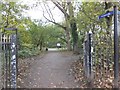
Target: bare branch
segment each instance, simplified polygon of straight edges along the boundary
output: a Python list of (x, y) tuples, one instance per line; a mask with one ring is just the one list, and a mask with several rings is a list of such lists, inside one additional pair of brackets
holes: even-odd
[(54, 21), (50, 20), (43, 14), (44, 18), (50, 22), (55, 23), (53, 24), (57, 25), (65, 30), (66, 30), (66, 27)]
[(48, 3), (47, 6), (51, 15), (52, 18), (55, 22), (55, 20), (51, 11), (49, 5), (48, 7)]
[(61, 5), (60, 3), (56, 1), (56, 2), (52, 0), (51, 0), (61, 11), (65, 16), (69, 18), (70, 16), (69, 15)]
[[(44, 4), (45, 9), (47, 12), (52, 21), (53, 20), (55, 22), (55, 19), (53, 17), (52, 13), (51, 13), (51, 11), (48, 5), (47, 6)], [(48, 7), (48, 9), (47, 8)], [(49, 10), (48, 10), (49, 9)]]
[(44, 14), (44, 10), (42, 6), (41, 7), (43, 11), (43, 17), (50, 22), (51, 22), (56, 25), (57, 25), (65, 30), (66, 30), (66, 27), (58, 23), (47, 18)]

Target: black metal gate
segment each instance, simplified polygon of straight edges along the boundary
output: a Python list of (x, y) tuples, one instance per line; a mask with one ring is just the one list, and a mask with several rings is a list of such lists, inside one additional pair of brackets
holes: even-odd
[(13, 34), (8, 34), (10, 35), (3, 33), (1, 33), (0, 36), (1, 42), (0, 40), (1, 50), (0, 52), (2, 57), (1, 59), (2, 65), (2, 88), (17, 88), (17, 33)]
[[(91, 44), (91, 35), (88, 34), (86, 39), (84, 43), (84, 55), (85, 57), (84, 62), (85, 74), (89, 79), (92, 75), (92, 72), (94, 77), (93, 76), (94, 82), (92, 83), (96, 84), (97, 87), (104, 87), (108, 88), (113, 87), (117, 88), (120, 87), (120, 82), (119, 63), (119, 42), (118, 25), (118, 16), (119, 12), (117, 8), (117, 6), (114, 6), (113, 12), (114, 20), (114, 33), (111, 31), (113, 31), (111, 26), (111, 28), (107, 28), (106, 30), (101, 28), (101, 30), (100, 28), (96, 34), (95, 32), (93, 37), (94, 39), (94, 44)], [(92, 45), (94, 47), (94, 51), (95, 52), (91, 53), (91, 49)]]
[[(91, 33), (88, 33), (86, 36), (84, 43), (84, 66), (85, 76), (87, 77), (87, 81), (91, 82), (87, 84), (91, 84), (93, 87), (97, 87), (101, 88), (99, 87), (110, 88), (115, 87), (114, 81), (115, 77), (114, 76), (115, 72), (114, 67), (115, 69), (114, 63), (115, 65), (114, 60), (114, 44), (113, 35), (111, 34), (107, 35), (109, 34), (96, 34), (92, 35)], [(120, 85), (120, 78), (118, 78), (118, 88)]]
[(88, 82), (92, 82), (91, 81), (93, 77), (93, 65), (92, 54), (93, 52), (92, 41), (93, 43), (92, 38), (92, 33), (90, 32), (88, 33), (87, 33), (84, 44), (83, 48), (84, 46), (84, 63), (83, 61), (84, 65), (84, 69), (86, 78), (87, 76)]

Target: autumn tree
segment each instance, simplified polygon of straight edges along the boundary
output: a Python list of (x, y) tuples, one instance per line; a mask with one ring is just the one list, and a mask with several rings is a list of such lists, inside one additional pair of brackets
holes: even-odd
[[(65, 20), (65, 23), (64, 24), (58, 23), (55, 21), (52, 11), (51, 11), (50, 7), (47, 5), (47, 2), (44, 2), (44, 8), (42, 7), (43, 8), (43, 15), (44, 17), (47, 21), (52, 22), (54, 24), (62, 28), (64, 31), (66, 36), (65, 38), (66, 40), (65, 40), (67, 45), (67, 48), (68, 50), (71, 50), (71, 37), (70, 36), (69, 24), (68, 24), (68, 21), (66, 22), (66, 20)], [(61, 5), (59, 9), (62, 10), (62, 12), (68, 12), (66, 11), (66, 7), (62, 7)], [(44, 14), (45, 11), (47, 11), (48, 14), (49, 15), (49, 17), (47, 17)], [(55, 4), (55, 6), (58, 5), (55, 2), (53, 2)], [(64, 14), (65, 16), (68, 17), (67, 13), (66, 14)], [(59, 6), (58, 7), (59, 7)], [(44, 9), (45, 9), (45, 10)], [(66, 19), (66, 18), (65, 19)]]
[[(75, 16), (74, 11), (73, 3), (71, 2), (63, 1), (65, 2), (53, 1), (52, 1), (60, 10), (64, 15), (65, 19), (65, 27), (67, 27), (63, 30), (65, 30), (68, 43), (68, 47), (70, 47), (70, 39), (72, 36), (73, 48), (74, 53), (79, 53), (78, 42), (78, 37), (77, 28)], [(70, 34), (71, 32), (71, 36), (70, 38)]]

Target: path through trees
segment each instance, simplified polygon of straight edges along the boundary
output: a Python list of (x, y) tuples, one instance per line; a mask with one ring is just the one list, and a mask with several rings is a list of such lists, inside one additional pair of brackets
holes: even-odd
[(79, 84), (75, 82), (73, 75), (70, 73), (71, 65), (75, 60), (79, 59), (79, 56), (73, 55), (71, 52), (49, 51), (48, 50), (47, 54), (45, 54), (41, 59), (39, 55), (36, 59), (35, 58), (33, 65), (29, 67), (29, 71), (28, 75), (25, 76), (23, 80), (22, 78), (20, 85), (21, 85), (21, 88), (77, 88), (81, 86)]

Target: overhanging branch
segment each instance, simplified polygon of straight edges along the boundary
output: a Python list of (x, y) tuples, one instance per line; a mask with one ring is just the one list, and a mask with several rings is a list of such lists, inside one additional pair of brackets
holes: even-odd
[(56, 2), (52, 0), (51, 0), (61, 11), (65, 16), (69, 18), (70, 17), (68, 13), (63, 9), (65, 8), (62, 8), (60, 3), (56, 1)]
[[(47, 21), (51, 22), (56, 25), (57, 25), (65, 30), (66, 30), (66, 27), (56, 22), (55, 21), (52, 17), (52, 20), (48, 19), (44, 14), (44, 10), (42, 6), (41, 7), (43, 11), (43, 16)], [(52, 14), (51, 11), (49, 12)], [(46, 6), (45, 9), (47, 9)], [(48, 11), (47, 13), (49, 14)], [(53, 16), (54, 15), (52, 15), (52, 16)]]
[(50, 22), (55, 23), (53, 24), (57, 25), (65, 30), (66, 30), (66, 27), (56, 22), (51, 20), (46, 17), (45, 16), (43, 13), (44, 18)]

